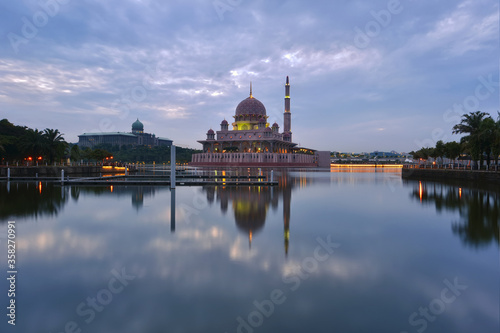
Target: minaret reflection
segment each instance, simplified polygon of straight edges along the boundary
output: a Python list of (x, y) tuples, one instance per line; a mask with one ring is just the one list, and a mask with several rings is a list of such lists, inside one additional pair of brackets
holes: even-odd
[(289, 240), (290, 214), (291, 194), (291, 186), (288, 186), (288, 178), (284, 177), (281, 181), (283, 190), (283, 210), (284, 232), (284, 238), (285, 252), (285, 256), (289, 255), (288, 254)]
[(225, 214), (230, 206), (232, 208), (237, 228), (248, 236), (249, 248), (251, 248), (253, 238), (262, 230), (265, 224), (269, 209), (277, 210), (280, 201), (282, 200), (283, 205), (284, 245), (286, 255), (288, 254), (289, 242), (290, 215), (291, 205), (291, 194), (294, 183), (289, 180), (287, 172), (283, 172), (279, 177), (279, 185), (274, 187), (268, 186), (207, 186), (202, 189), (207, 194), (207, 200), (211, 203), (215, 201), (220, 203), (221, 211)]

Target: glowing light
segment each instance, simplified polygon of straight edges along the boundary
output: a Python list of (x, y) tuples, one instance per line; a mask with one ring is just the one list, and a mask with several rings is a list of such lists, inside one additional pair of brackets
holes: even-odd
[(331, 163), (331, 167), (348, 168), (355, 168), (357, 167), (362, 168), (371, 167), (384, 168), (382, 167), (391, 168), (403, 168), (403, 165), (399, 164), (339, 164)]
[(113, 185), (111, 185), (110, 188), (110, 192), (113, 192)]
[(39, 155), (38, 160), (42, 160), (42, 156), (40, 156)]
[(39, 182), (39, 187), (38, 185), (39, 191), (40, 195), (42, 192), (42, 182)]
[(420, 202), (422, 202), (423, 196), (423, 187), (421, 181), (419, 181), (419, 194)]
[(32, 159), (32, 157), (28, 157), (28, 160), (31, 161)]
[(459, 188), (459, 197), (461, 200), (462, 192), (462, 188)]

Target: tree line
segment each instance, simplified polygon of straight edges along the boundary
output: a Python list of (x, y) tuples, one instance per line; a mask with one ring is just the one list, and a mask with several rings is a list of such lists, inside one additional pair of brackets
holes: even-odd
[(17, 126), (11, 123), (6, 118), (0, 121), (0, 157), (3, 162), (26, 161), (24, 160), (33, 161), (37, 160), (52, 163), (63, 158), (69, 145), (64, 139), (59, 130), (47, 128), (41, 132), (37, 129), (32, 129), (25, 126)]
[(453, 141), (444, 143), (442, 140), (437, 141), (435, 147), (424, 147), (419, 150), (410, 152), (414, 159), (427, 159), (431, 157), (435, 159), (445, 157), (454, 160), (463, 155), (470, 159), (480, 167), (486, 161), (488, 166), (490, 165), (492, 158), (497, 166), (500, 153), (500, 112), (498, 112), (496, 122), (488, 113), (477, 111), (462, 115), (460, 123), (454, 125), (452, 134), (466, 134), (457, 142)]
[[(33, 164), (37, 161), (40, 163), (47, 163), (52, 164), (68, 158), (74, 162), (85, 161), (83, 162), (94, 161), (101, 162), (112, 157), (114, 161), (129, 163), (141, 162), (148, 163), (170, 163), (170, 147), (162, 146), (153, 147), (145, 146), (134, 146), (130, 145), (116, 146), (105, 144), (99, 145), (92, 148), (87, 147), (82, 149), (76, 144), (72, 144), (65, 141), (63, 134), (56, 129), (50, 129), (40, 130), (12, 124), (6, 118), (0, 121), (0, 158), (1, 164), (20, 162), (22, 163), (27, 162)], [(199, 150), (177, 147), (176, 150), (176, 161), (179, 163), (186, 163), (191, 161), (192, 154), (202, 152)]]

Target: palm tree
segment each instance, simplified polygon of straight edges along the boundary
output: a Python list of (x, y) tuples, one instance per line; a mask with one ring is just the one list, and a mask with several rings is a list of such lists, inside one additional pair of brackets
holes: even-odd
[(453, 134), (469, 134), (461, 138), (461, 142), (467, 144), (472, 158), (475, 161), (482, 160), (482, 152), (480, 139), (481, 125), (483, 121), (489, 114), (480, 111), (476, 111), (462, 116), (461, 122), (453, 127)]
[(45, 149), (45, 144), (44, 140), (43, 133), (37, 129), (33, 130), (34, 129), (27, 129), (24, 135), (21, 139), (21, 148), (24, 154), (31, 156), (35, 158), (42, 155)]
[(495, 130), (496, 124), (494, 120), (490, 117), (483, 119), (480, 125), (479, 140), (481, 151), (485, 153), (487, 157), (487, 163), (489, 167), (494, 141), (495, 139)]
[(493, 135), (493, 141), (491, 149), (495, 162), (495, 170), (498, 170), (498, 161), (500, 153), (500, 112), (497, 112), (497, 120), (495, 124)]
[(58, 129), (48, 129), (48, 128), (44, 130), (43, 134), (45, 141), (46, 145), (46, 149), (50, 164), (52, 164), (56, 158), (60, 159), (63, 155), (68, 145), (62, 136)]

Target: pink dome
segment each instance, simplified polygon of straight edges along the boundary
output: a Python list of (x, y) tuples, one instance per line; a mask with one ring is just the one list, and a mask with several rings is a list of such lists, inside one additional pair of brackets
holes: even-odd
[(249, 97), (239, 103), (236, 109), (236, 116), (245, 115), (257, 115), (266, 116), (266, 109), (265, 107), (260, 101), (253, 97)]

